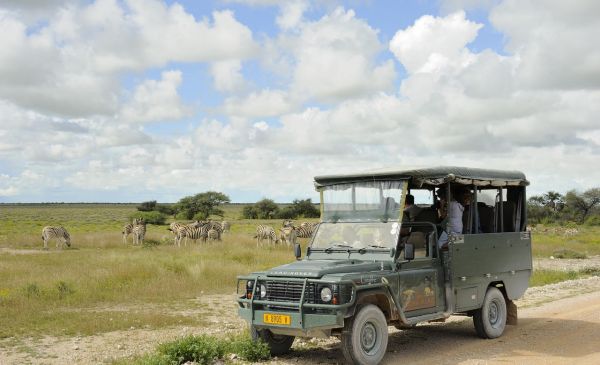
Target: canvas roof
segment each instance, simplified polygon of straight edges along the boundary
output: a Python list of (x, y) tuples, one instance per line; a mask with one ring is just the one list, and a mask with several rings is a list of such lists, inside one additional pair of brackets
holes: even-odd
[(317, 187), (346, 182), (371, 180), (375, 181), (380, 180), (392, 180), (409, 179), (411, 187), (421, 187), (424, 185), (430, 185), (437, 186), (448, 182), (452, 182), (467, 185), (498, 187), (507, 186), (523, 186), (530, 185), (523, 172), (518, 171), (489, 169), (449, 166), (439, 166), (435, 167), (422, 167), (405, 169), (391, 168), (374, 170), (358, 173), (319, 176), (315, 177), (315, 185)]

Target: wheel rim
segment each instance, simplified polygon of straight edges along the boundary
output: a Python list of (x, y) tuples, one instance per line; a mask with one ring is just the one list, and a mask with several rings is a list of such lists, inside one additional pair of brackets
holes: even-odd
[(501, 318), (498, 302), (494, 300), (490, 303), (488, 313), (488, 318), (489, 322), (493, 327), (497, 327), (500, 322)]
[(376, 327), (371, 322), (367, 322), (362, 328), (360, 334), (361, 346), (364, 352), (369, 353), (373, 352), (378, 342), (379, 336)]

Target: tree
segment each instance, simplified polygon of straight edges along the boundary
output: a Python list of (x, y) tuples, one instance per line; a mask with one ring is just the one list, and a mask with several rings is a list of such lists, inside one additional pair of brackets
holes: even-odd
[(223, 216), (224, 212), (218, 208), (222, 204), (230, 202), (230, 198), (226, 195), (222, 193), (213, 191), (207, 191), (209, 192), (200, 193), (193, 196), (188, 196), (181, 199), (176, 205), (177, 210), (179, 215), (186, 219), (193, 219), (193, 218), (202, 220), (206, 219), (211, 215)]
[(595, 206), (600, 205), (600, 188), (593, 188), (581, 193), (574, 190), (569, 191), (565, 196), (565, 204), (569, 210), (580, 223), (584, 223), (586, 219), (590, 214)]
[(265, 198), (259, 201), (252, 205), (245, 206), (242, 212), (243, 217), (247, 219), (269, 219), (277, 217), (279, 212), (279, 208), (277, 204), (273, 200)]
[(315, 218), (320, 217), (320, 212), (318, 208), (312, 203), (311, 199), (299, 200), (297, 199), (293, 201), (292, 206), (295, 212), (297, 217), (311, 218)]
[(150, 201), (142, 202), (138, 207), (137, 205), (137, 210), (140, 211), (147, 212), (155, 210), (157, 203), (157, 202), (155, 199), (154, 201)]
[(549, 191), (543, 195), (544, 205), (550, 208), (555, 212), (561, 210), (564, 205), (564, 198), (560, 193), (553, 191)]

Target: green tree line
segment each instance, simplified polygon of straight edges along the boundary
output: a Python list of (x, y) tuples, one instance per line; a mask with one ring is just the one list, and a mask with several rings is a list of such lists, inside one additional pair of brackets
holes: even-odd
[(530, 197), (528, 200), (528, 221), (533, 224), (541, 223), (546, 224), (573, 222), (579, 224), (600, 225), (600, 188), (592, 188), (582, 192), (571, 190), (564, 195), (554, 191), (549, 191), (543, 194)]

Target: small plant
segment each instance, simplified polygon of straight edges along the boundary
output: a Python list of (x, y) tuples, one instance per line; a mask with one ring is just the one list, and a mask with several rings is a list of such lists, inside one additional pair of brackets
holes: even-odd
[(153, 239), (145, 239), (143, 243), (142, 244), (142, 248), (154, 248), (160, 245), (161, 243), (161, 241)]
[(556, 258), (563, 259), (586, 259), (587, 257), (586, 253), (581, 253), (573, 250), (565, 249), (561, 249), (563, 250), (554, 251), (552, 255)]
[(253, 341), (252, 339), (247, 333), (233, 338), (229, 346), (229, 352), (235, 353), (237, 356), (246, 361), (254, 362), (267, 360), (271, 357), (268, 345), (263, 340)]
[(225, 343), (212, 336), (201, 335), (199, 336), (188, 336), (175, 341), (159, 345), (158, 350), (159, 355), (163, 355), (167, 357), (176, 364), (182, 364), (188, 362), (195, 362), (199, 364), (212, 364), (215, 360), (223, 357), (225, 353)]
[(63, 299), (69, 295), (73, 294), (75, 290), (71, 288), (67, 283), (63, 281), (59, 281), (56, 286), (58, 291), (59, 297), (61, 299)]
[(28, 298), (37, 297), (39, 297), (41, 293), (40, 289), (36, 283), (29, 283), (25, 288), (25, 292)]

